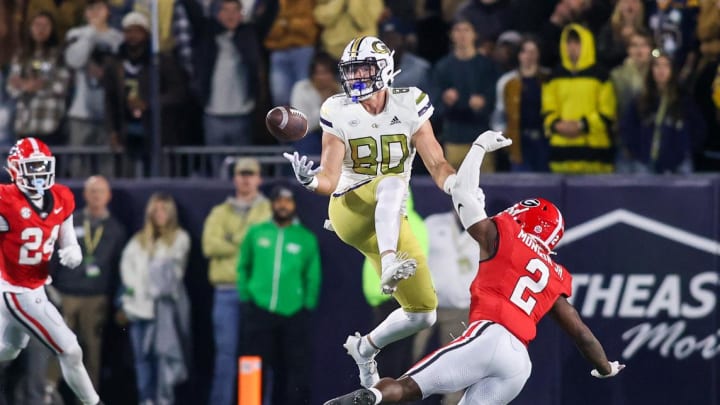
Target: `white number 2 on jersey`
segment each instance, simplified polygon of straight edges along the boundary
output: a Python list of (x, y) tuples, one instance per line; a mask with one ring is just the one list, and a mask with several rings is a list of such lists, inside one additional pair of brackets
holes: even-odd
[(525, 269), (529, 272), (533, 274), (540, 271), (540, 278), (536, 281), (531, 277), (526, 275), (519, 278), (513, 291), (510, 297), (510, 301), (529, 315), (530, 315), (535, 306), (537, 301), (532, 295), (528, 295), (527, 299), (522, 298), (526, 289), (533, 293), (540, 293), (546, 288), (549, 279), (550, 271), (546, 264), (539, 259), (533, 258), (528, 263)]
[(42, 260), (44, 255), (51, 255), (54, 249), (54, 245), (59, 233), (59, 225), (55, 225), (52, 229), (48, 238), (43, 243), (43, 232), (41, 228), (35, 227), (25, 228), (21, 234), (21, 239), (24, 243), (20, 248), (18, 263), (22, 265), (38, 265)]

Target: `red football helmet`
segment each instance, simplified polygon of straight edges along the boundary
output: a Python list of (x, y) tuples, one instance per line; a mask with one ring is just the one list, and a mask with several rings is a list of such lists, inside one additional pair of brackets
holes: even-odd
[(41, 194), (54, 185), (55, 177), (55, 158), (46, 144), (35, 138), (29, 137), (18, 140), (15, 145), (11, 148), (7, 160), (7, 164), (6, 168), (12, 179), (23, 192), (33, 192)]
[(522, 227), (523, 231), (534, 236), (545, 246), (551, 251), (558, 244), (564, 233), (564, 221), (561, 213), (557, 207), (549, 201), (542, 198), (524, 199), (506, 210)]

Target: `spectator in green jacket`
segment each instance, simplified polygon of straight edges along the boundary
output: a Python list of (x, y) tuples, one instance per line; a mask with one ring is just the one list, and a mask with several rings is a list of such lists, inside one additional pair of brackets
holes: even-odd
[(321, 275), (319, 246), (315, 235), (296, 220), (296, 206), (292, 190), (284, 186), (278, 186), (271, 191), (272, 220), (251, 227), (241, 248), (237, 269), (237, 282), (240, 299), (243, 303), (243, 338), (242, 353), (250, 355), (259, 355), (263, 361), (264, 403), (301, 405), (309, 403), (309, 379), (312, 357), (308, 351), (309, 344), (308, 333), (310, 325), (308, 311), (317, 308)]
[[(366, 258), (364, 262), (362, 276), (363, 290), (367, 303), (372, 307), (373, 315), (372, 321), (374, 326), (378, 325), (400, 306), (390, 295), (382, 293), (380, 278), (371, 261)], [(402, 375), (413, 363), (413, 335), (385, 347), (378, 355), (376, 360), (383, 364), (382, 375)], [(416, 237), (425, 255), (428, 255), (428, 239), (427, 230), (423, 219), (414, 209), (414, 203), (411, 191), (406, 202), (406, 211), (409, 224), (412, 231)]]
[(241, 318), (240, 305), (236, 288), (236, 272), (238, 251), (250, 226), (268, 220), (271, 216), (270, 202), (258, 191), (261, 183), (260, 166), (257, 160), (250, 158), (241, 158), (236, 161), (233, 180), (236, 191), (235, 195), (212, 209), (205, 222), (202, 238), (202, 247), (204, 255), (209, 259), (209, 279), (214, 288), (214, 300), (212, 313), (215, 345), (216, 350), (213, 381), (208, 403), (220, 405), (236, 404), (237, 358), (240, 338), (239, 331)]

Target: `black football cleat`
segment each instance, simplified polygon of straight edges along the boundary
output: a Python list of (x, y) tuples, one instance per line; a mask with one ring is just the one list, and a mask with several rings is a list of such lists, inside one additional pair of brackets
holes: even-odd
[(324, 405), (374, 405), (376, 399), (374, 394), (368, 389), (360, 389), (353, 392), (331, 400), (327, 401)]

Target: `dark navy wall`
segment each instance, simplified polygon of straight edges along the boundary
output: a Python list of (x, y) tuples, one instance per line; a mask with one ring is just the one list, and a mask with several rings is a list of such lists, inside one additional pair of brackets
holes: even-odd
[[(718, 356), (720, 336), (716, 298), (720, 279), (720, 251), (717, 244), (720, 233), (720, 177), (564, 177), (536, 175), (494, 175), (481, 178), (487, 199), (488, 214), (496, 213), (518, 200), (538, 195), (556, 202), (565, 215), (569, 243), (559, 246), (557, 258), (575, 277), (574, 303), (606, 348), (609, 357), (629, 364), (619, 378), (600, 381), (589, 376), (590, 367), (549, 318), (541, 322), (537, 338), (529, 347), (534, 370), (524, 390), (514, 403), (523, 405), (578, 404), (718, 404)], [(361, 256), (322, 227), (329, 200), (297, 188), (299, 218), (318, 235), (321, 244), (324, 276), (320, 305), (314, 316), (313, 373), (313, 405), (357, 387), (356, 367), (341, 346), (348, 334), (370, 328), (370, 311), (361, 293)], [(113, 181), (112, 211), (134, 232), (142, 224), (145, 203), (152, 192), (163, 190), (173, 195), (178, 203), (181, 223), (193, 237), (192, 259), (185, 279), (192, 297), (195, 341), (195, 361), (191, 382), (184, 387), (183, 404), (204, 404), (209, 389), (213, 355), (211, 323), (211, 289), (206, 278), (206, 263), (199, 250), (203, 220), (211, 208), (232, 193), (232, 184), (202, 180)], [(412, 183), (416, 208), (422, 216), (451, 209), (450, 200), (428, 178), (416, 178)], [(81, 183), (69, 182), (80, 202)]]

